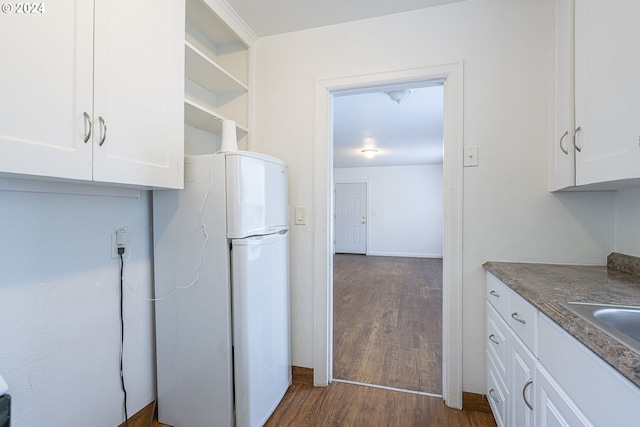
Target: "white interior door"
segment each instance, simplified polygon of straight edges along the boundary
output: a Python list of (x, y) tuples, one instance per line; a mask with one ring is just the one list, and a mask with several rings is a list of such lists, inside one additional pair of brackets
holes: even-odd
[(335, 253), (345, 253), (366, 254), (367, 244), (366, 238), (367, 236), (367, 183), (335, 183)]

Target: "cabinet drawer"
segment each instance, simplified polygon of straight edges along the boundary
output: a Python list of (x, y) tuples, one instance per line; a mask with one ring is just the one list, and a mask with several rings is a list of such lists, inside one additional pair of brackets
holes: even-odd
[(497, 372), (491, 356), (487, 354), (488, 363), (487, 382), (487, 396), (496, 422), (499, 427), (507, 427), (506, 423), (508, 391), (501, 377)]
[(508, 344), (507, 340), (509, 332), (508, 331), (508, 327), (504, 321), (491, 305), (492, 304), (487, 303), (487, 329), (486, 333), (487, 337), (487, 341), (486, 345), (488, 353), (493, 357), (496, 367), (500, 371), (501, 376), (506, 377), (508, 350)]
[(512, 291), (503, 283), (491, 273), (487, 273), (487, 299), (503, 318), (507, 319), (509, 307), (509, 295)]
[(509, 315), (507, 319), (509, 325), (514, 332), (534, 355), (537, 356), (537, 334), (538, 314), (537, 309), (521, 297), (512, 291), (509, 296)]

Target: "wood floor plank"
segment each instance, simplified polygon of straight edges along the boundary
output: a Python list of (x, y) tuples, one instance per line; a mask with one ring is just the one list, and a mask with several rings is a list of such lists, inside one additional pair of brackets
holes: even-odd
[(441, 399), (432, 397), (343, 383), (334, 382), (328, 387), (323, 388), (298, 383), (291, 386), (280, 404), (264, 427), (272, 427), (404, 427), (423, 426), (434, 427), (496, 427), (493, 417), (490, 413), (464, 410), (460, 411), (446, 407)]
[(442, 259), (377, 257), (343, 254), (337, 254), (334, 259), (334, 378), (438, 394), (442, 392)]

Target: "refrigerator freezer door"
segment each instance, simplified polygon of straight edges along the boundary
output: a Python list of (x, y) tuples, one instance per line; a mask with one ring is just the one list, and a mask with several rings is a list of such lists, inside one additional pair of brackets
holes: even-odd
[(227, 209), (227, 238), (241, 238), (257, 235), (270, 234), (288, 228), (288, 205), (287, 186), (288, 176), (286, 163), (272, 157), (256, 153), (246, 152), (226, 153)]
[(289, 315), (288, 233), (234, 240), (232, 242), (232, 285), (234, 362), (236, 405), (236, 427), (256, 427), (264, 424), (280, 402), (291, 382)]

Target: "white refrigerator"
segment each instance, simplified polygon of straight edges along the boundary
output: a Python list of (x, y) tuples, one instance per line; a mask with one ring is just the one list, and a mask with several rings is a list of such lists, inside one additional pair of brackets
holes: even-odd
[(158, 412), (159, 422), (178, 427), (228, 426), (247, 427), (263, 426), (291, 384), (289, 298), (287, 167), (282, 161), (261, 153), (237, 152), (185, 157), (185, 190), (154, 191), (153, 206), (154, 262)]

